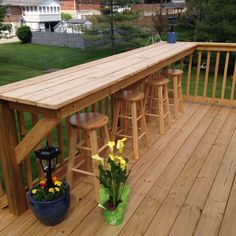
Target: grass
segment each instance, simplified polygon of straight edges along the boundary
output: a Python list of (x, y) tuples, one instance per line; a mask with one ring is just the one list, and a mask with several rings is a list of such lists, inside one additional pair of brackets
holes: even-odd
[[(61, 69), (67, 68), (73, 66), (109, 56), (111, 55), (111, 50), (102, 48), (98, 48), (91, 50), (84, 50), (73, 48), (55, 47), (42, 45), (28, 44), (13, 43), (11, 44), (0, 44), (0, 85), (4, 85), (29, 78), (44, 74), (46, 70), (54, 68)], [(37, 167), (34, 155), (30, 157), (33, 179), (36, 179), (38, 175)], [(29, 131), (31, 127), (31, 118), (29, 114), (25, 114), (25, 119), (26, 129)], [(63, 137), (66, 138), (65, 129), (65, 122), (62, 122), (63, 133)], [(0, 166), (0, 174), (3, 184), (4, 180), (3, 174)], [(56, 140), (56, 134), (54, 130), (53, 135), (53, 139)], [(67, 147), (65, 151), (67, 152)]]
[(111, 55), (111, 51), (107, 49), (98, 48), (93, 50), (84, 50), (73, 48), (56, 47), (41, 45), (27, 44), (14, 43), (10, 44), (0, 44), (0, 85), (6, 84), (33, 77), (44, 74), (46, 70), (54, 68), (61, 69), (84, 63)]

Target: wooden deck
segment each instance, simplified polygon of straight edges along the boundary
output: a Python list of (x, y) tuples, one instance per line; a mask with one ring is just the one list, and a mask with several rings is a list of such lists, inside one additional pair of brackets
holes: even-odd
[[(236, 205), (236, 183), (235, 179), (236, 167), (236, 109), (222, 107), (187, 103), (185, 107), (185, 111), (163, 137), (158, 134), (156, 123), (149, 122), (150, 137), (152, 142), (152, 147), (148, 150), (141, 146), (142, 158), (137, 161), (130, 159), (129, 165), (132, 169), (129, 181), (132, 188), (132, 192), (126, 213), (124, 225), (113, 227), (105, 225), (101, 213), (101, 209), (96, 206), (92, 177), (78, 177), (78, 183), (72, 192), (72, 204), (68, 215), (62, 223), (53, 227), (46, 227), (40, 224), (29, 210), (18, 217), (10, 213), (8, 209), (0, 210), (0, 235), (88, 235), (162, 235), (197, 235), (201, 236), (220, 235), (225, 236), (236, 235), (236, 221), (235, 217)], [(127, 152), (127, 156), (132, 156), (132, 153)]]

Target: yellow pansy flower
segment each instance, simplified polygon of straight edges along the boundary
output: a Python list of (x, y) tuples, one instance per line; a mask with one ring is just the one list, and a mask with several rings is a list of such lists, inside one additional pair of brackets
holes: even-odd
[(109, 154), (109, 157), (113, 162), (115, 158), (114, 154)]
[(115, 142), (113, 141), (109, 141), (111, 142), (108, 142), (107, 146), (109, 147), (111, 152), (113, 152), (114, 146), (115, 146)]
[(32, 192), (32, 194), (36, 194), (37, 190), (38, 189), (33, 189)]
[(103, 158), (102, 158), (97, 154), (93, 155), (92, 154), (92, 159), (93, 159), (97, 161), (101, 164), (104, 165), (104, 161)]
[(52, 193), (54, 193), (54, 188), (49, 188), (49, 190), (48, 191)]
[(126, 162), (123, 158), (121, 161), (120, 159), (120, 166), (122, 171), (124, 171), (126, 167)]
[(60, 188), (56, 187), (55, 188), (55, 189), (58, 193), (60, 190)]
[(106, 167), (107, 170), (110, 171), (111, 171), (111, 164), (109, 162)]
[(61, 181), (55, 181), (54, 184), (55, 185), (59, 187), (63, 184), (62, 183)]
[(120, 151), (118, 152), (123, 153), (124, 147), (125, 146), (124, 143), (127, 139), (128, 138), (124, 138), (122, 139), (117, 141), (117, 143), (116, 148)]

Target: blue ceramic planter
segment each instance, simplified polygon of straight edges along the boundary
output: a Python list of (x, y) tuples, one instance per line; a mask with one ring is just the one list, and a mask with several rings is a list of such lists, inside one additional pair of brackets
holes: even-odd
[(176, 43), (176, 40), (177, 36), (176, 32), (168, 32), (167, 35), (167, 43)]
[(65, 193), (62, 197), (57, 199), (53, 201), (44, 201), (44, 202), (33, 199), (31, 195), (31, 191), (29, 191), (28, 196), (30, 204), (30, 206), (33, 212), (40, 222), (45, 225), (50, 226), (56, 225), (62, 221), (67, 213), (70, 203), (70, 187), (67, 183), (63, 183), (65, 184)]

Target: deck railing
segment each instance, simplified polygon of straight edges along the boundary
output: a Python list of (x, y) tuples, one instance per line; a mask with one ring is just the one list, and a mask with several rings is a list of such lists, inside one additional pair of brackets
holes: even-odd
[(201, 43), (196, 49), (194, 53), (190, 55), (188, 61), (188, 65), (183, 82), (186, 89), (184, 90), (185, 96), (185, 100), (191, 101), (204, 102), (215, 104), (229, 105), (232, 106), (236, 105), (235, 96), (236, 68), (236, 44), (226, 44)]
[[(172, 67), (177, 66), (184, 69), (185, 72), (183, 80), (184, 94), (185, 101), (193, 101), (234, 106), (236, 103), (235, 85), (236, 79), (236, 44), (221, 44), (201, 43), (196, 49), (188, 58), (182, 58), (179, 63), (172, 64)], [(42, 144), (35, 149), (43, 147), (48, 139), (50, 145), (59, 146), (61, 150), (61, 154), (59, 158), (56, 174), (59, 178), (64, 178), (66, 173), (70, 130), (68, 120), (66, 117), (62, 122), (55, 127), (52, 131), (41, 143)], [(26, 191), (39, 181), (44, 175), (41, 168), (33, 154), (24, 159), (21, 163), (24, 179), (24, 183)], [(41, 115), (33, 113), (20, 111), (16, 110), (15, 113), (15, 118), (17, 125), (18, 136), (19, 140), (23, 139), (26, 135), (42, 117)], [(112, 116), (111, 95), (83, 109), (82, 111), (97, 111), (106, 114), (111, 118)], [(5, 207), (7, 204), (7, 198), (5, 192), (5, 183), (4, 179), (7, 179), (7, 176), (2, 176), (2, 186), (0, 183), (0, 207)], [(16, 179), (14, 184), (18, 184)], [(78, 154), (83, 156), (83, 153)]]

